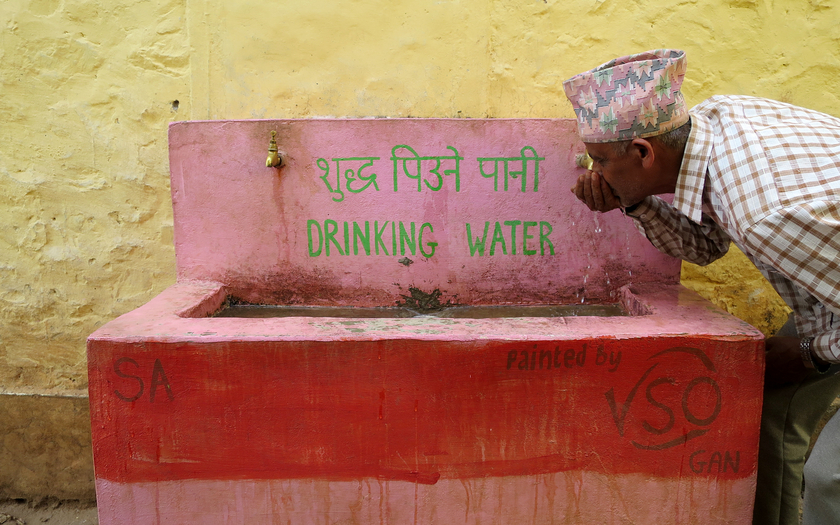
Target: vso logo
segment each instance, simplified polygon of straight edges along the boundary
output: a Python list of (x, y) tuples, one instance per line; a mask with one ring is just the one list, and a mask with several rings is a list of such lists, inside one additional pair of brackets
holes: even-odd
[(690, 440), (706, 434), (719, 415), (722, 407), (721, 389), (714, 377), (716, 370), (708, 356), (699, 349), (686, 347), (675, 347), (655, 354), (648, 359), (650, 363), (634, 386), (621, 400), (613, 388), (605, 393), (616, 426), (620, 435), (630, 440), (635, 447), (648, 450), (661, 450), (684, 444)]

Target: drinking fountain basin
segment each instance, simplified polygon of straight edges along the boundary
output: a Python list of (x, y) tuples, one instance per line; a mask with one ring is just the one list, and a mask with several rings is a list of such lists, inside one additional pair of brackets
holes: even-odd
[(226, 306), (214, 313), (212, 317), (257, 318), (286, 317), (327, 317), (350, 318), (447, 318), (490, 319), (520, 317), (546, 317), (589, 316), (602, 317), (627, 315), (620, 305), (543, 305), (469, 306), (450, 306), (432, 310), (416, 310), (405, 307), (382, 307), (376, 308), (329, 306), (290, 306), (235, 304)]

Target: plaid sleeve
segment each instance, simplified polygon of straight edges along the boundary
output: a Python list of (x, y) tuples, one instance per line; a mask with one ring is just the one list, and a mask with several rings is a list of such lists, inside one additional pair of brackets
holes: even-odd
[(817, 356), (824, 361), (831, 363), (840, 363), (840, 330), (833, 330), (818, 334), (812, 343), (812, 349)]
[(840, 203), (828, 201), (815, 201), (804, 205), (778, 211), (768, 215), (749, 229), (745, 237), (747, 250), (751, 253), (751, 258), (759, 260), (764, 266), (773, 268), (777, 274), (769, 274), (767, 278), (794, 311), (800, 336), (814, 336), (813, 347), (815, 354), (823, 360), (836, 363), (840, 361), (840, 235), (837, 231), (837, 224), (840, 219)]
[(667, 254), (698, 265), (706, 265), (722, 257), (729, 250), (730, 238), (710, 217), (703, 215), (702, 224), (697, 224), (663, 200), (654, 196), (649, 196), (638, 205), (633, 211), (632, 217), (638, 230), (660, 251)]
[(759, 269), (784, 301), (793, 310), (798, 334), (802, 337), (813, 336), (812, 348), (815, 354), (824, 361), (836, 363), (840, 361), (840, 316), (825, 306), (814, 297), (792, 282), (774, 269), (759, 261), (754, 261)]

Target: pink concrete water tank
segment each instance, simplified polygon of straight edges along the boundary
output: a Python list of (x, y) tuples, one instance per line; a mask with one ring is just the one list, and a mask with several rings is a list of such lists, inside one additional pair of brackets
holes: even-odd
[[(88, 340), (91, 411), (100, 524), (337, 524), (749, 523), (752, 514), (763, 369), (762, 334), (679, 286), (679, 261), (662, 256), (619, 213), (593, 214), (568, 191), (578, 172), (573, 157), (583, 150), (570, 120), (328, 119), (188, 122), (170, 127), (170, 163), (179, 281), (154, 300), (98, 329)], [(264, 167), (271, 130), (275, 131), (284, 167)]]

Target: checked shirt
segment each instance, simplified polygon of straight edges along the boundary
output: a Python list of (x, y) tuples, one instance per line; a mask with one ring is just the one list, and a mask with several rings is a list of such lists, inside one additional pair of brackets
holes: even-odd
[(814, 336), (813, 352), (825, 361), (840, 363), (840, 119), (821, 113), (770, 100), (743, 96), (714, 96), (693, 108), (690, 113), (692, 127), (683, 158), (673, 202), (669, 204), (657, 197), (647, 197), (633, 212), (637, 228), (661, 251), (699, 265), (704, 265), (724, 256), (731, 240), (749, 257), (794, 312), (797, 329), (801, 337)]

